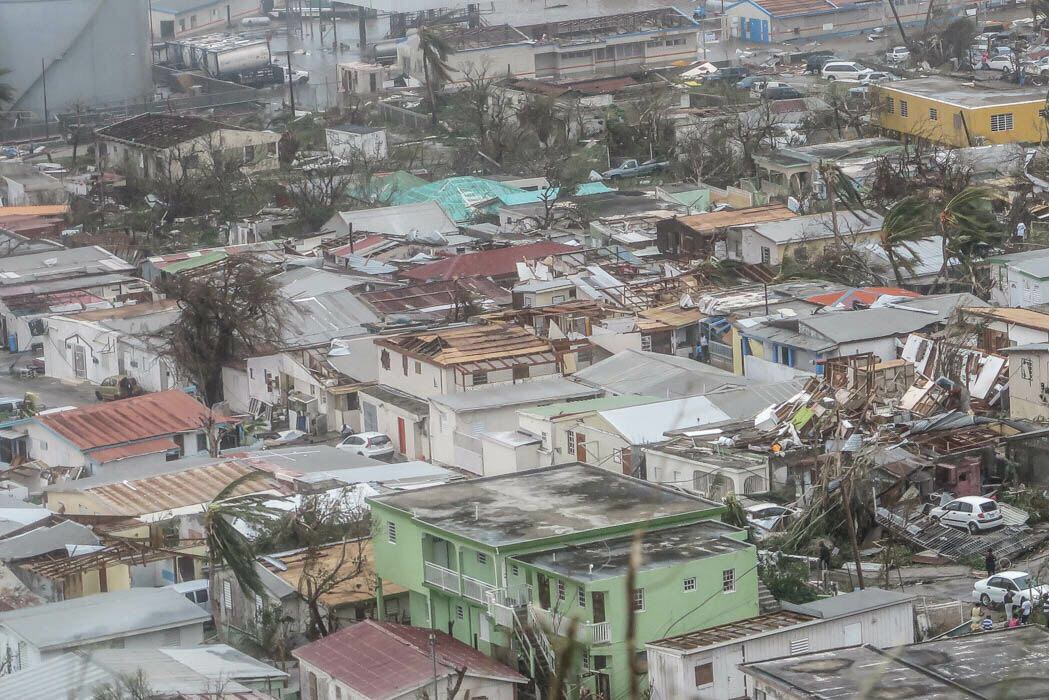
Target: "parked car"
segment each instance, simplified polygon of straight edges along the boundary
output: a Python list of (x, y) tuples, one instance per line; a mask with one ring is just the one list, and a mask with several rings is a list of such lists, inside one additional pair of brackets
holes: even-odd
[(613, 179), (613, 180), (626, 177), (636, 177), (648, 175), (665, 169), (669, 164), (667, 161), (650, 160), (639, 163), (637, 159), (629, 159), (624, 161), (618, 166), (602, 173), (602, 178)]
[(864, 85), (896, 81), (901, 80), (901, 78), (890, 72), (878, 71), (873, 71), (860, 81)]
[(1004, 72), (1012, 72), (1014, 69), (1014, 63), (1011, 56), (1005, 55), (997, 55), (983, 62), (982, 68), (989, 70), (994, 70)]
[(8, 417), (15, 416), (20, 414), (25, 404), (24, 398), (8, 397), (2, 397), (0, 400), (0, 416)]
[(829, 81), (859, 82), (874, 71), (865, 67), (858, 63), (852, 62), (828, 62), (821, 70), (821, 76)]
[(806, 61), (805, 73), (814, 74), (818, 74), (827, 63), (834, 61), (841, 61), (831, 53), (809, 55)]
[(946, 525), (968, 529), (970, 533), (975, 533), (1002, 525), (1002, 516), (997, 503), (989, 498), (974, 496), (965, 496), (950, 501), (942, 505), (929, 508), (928, 515), (932, 518)]
[(1049, 595), (1049, 585), (1041, 584), (1028, 573), (1017, 571), (1005, 571), (980, 580), (975, 583), (972, 593), (972, 600), (988, 607), (993, 604), (1003, 604), (1006, 592), (1012, 591), (1015, 604), (1020, 605), (1026, 598), (1036, 605), (1040, 603), (1045, 596)]
[(146, 393), (135, 378), (124, 375), (115, 375), (104, 379), (95, 392), (95, 396), (98, 401), (112, 401), (142, 395)]
[(747, 522), (754, 527), (756, 538), (762, 539), (771, 533), (782, 530), (788, 525), (791, 518), (798, 513), (794, 509), (774, 503), (762, 503), (744, 508)]
[(373, 458), (381, 458), (393, 456), (394, 451), (392, 441), (386, 434), (375, 432), (363, 432), (347, 436), (337, 445), (338, 449)]
[(910, 50), (905, 46), (896, 46), (886, 52), (885, 57), (887, 62), (893, 63), (906, 62), (910, 57)]
[(703, 77), (704, 83), (731, 82), (735, 83), (748, 76), (749, 72), (747, 69), (741, 66), (730, 66), (726, 67), (720, 68), (715, 72)]
[(261, 436), (263, 440), (263, 447), (269, 449), (288, 446), (298, 444), (305, 444), (308, 440), (308, 434), (303, 431), (295, 429), (289, 429), (287, 430), (279, 431)]
[(749, 75), (736, 83), (735, 88), (743, 90), (750, 90), (753, 88), (767, 84), (772, 76), (766, 75)]
[(751, 97), (759, 98), (763, 96), (766, 89), (777, 87), (790, 87), (790, 85), (781, 81), (767, 80), (764, 82), (758, 83), (752, 86), (750, 90)]
[(762, 97), (767, 100), (801, 99), (805, 95), (790, 85), (767, 87), (763, 92)]
[(873, 42), (885, 37), (885, 28), (880, 26), (871, 29), (867, 35), (867, 40)]

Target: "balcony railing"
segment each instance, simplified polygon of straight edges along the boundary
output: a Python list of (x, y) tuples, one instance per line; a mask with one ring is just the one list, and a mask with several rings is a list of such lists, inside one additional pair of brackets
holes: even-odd
[(585, 630), (589, 637), (591, 644), (607, 644), (612, 642), (612, 627), (610, 622), (603, 622), (601, 623), (592, 623), (584, 626)]
[(507, 628), (512, 628), (515, 615), (515, 608), (527, 605), (531, 597), (531, 586), (524, 584), (510, 587), (494, 589), (488, 592), (486, 597), (487, 609), (488, 614), (501, 626)]
[[(576, 632), (576, 641), (592, 644), (607, 644), (612, 642), (613, 636), (612, 623), (607, 622), (594, 623), (582, 622), (577, 625)], [(542, 623), (543, 627), (556, 636), (564, 637), (568, 635), (569, 623), (569, 614), (555, 615), (551, 611), (543, 610), (534, 606), (529, 606), (529, 610), (533, 618)]]
[(449, 592), (457, 594), (461, 593), (459, 581), (459, 575), (457, 572), (430, 562), (424, 562), (424, 581), (428, 584)]
[(487, 603), (487, 594), (496, 588), (489, 584), (474, 578), (463, 575), (462, 579), (463, 581), (463, 595), (471, 599), (481, 603)]

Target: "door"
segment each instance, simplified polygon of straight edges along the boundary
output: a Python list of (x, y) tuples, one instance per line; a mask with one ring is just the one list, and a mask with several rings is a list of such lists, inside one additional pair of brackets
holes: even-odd
[(126, 361), (125, 352), (119, 350), (118, 355), (118, 374), (123, 375), (126, 373)]
[(845, 625), (843, 629), (843, 643), (845, 647), (854, 646), (858, 646), (862, 644), (862, 627), (860, 623), (852, 623), (854, 624)]
[(173, 20), (162, 20), (160, 23), (160, 30), (161, 38), (166, 38), (173, 37), (175, 33), (175, 25)]
[(397, 417), (397, 427), (399, 450), (401, 454), (407, 455), (406, 442), (406, 427), (404, 417)]
[(194, 558), (189, 556), (180, 556), (176, 558), (176, 564), (179, 582), (191, 581), (195, 579), (195, 573)]
[(576, 460), (580, 462), (587, 462), (586, 438), (584, 434), (577, 432), (575, 434), (575, 440)]
[(605, 612), (605, 601), (603, 592), (592, 592), (591, 595), (592, 600), (593, 622), (596, 623), (601, 623), (606, 621)]
[(373, 404), (366, 402), (361, 403), (362, 409), (364, 432), (375, 432), (378, 430), (377, 423), (377, 407)]
[(550, 607), (550, 590), (549, 579), (541, 573), (537, 573), (537, 586), (539, 590), (539, 601), (540, 607), (544, 610), (548, 610)]
[(769, 42), (769, 24), (767, 20), (761, 20), (761, 40), (764, 44)]
[(761, 27), (760, 20), (756, 19), (749, 19), (749, 37), (750, 41), (757, 42), (761, 42)]
[(75, 345), (73, 349), (74, 351), (74, 368), (75, 376), (82, 378), (86, 376), (86, 357), (85, 348), (80, 345)]

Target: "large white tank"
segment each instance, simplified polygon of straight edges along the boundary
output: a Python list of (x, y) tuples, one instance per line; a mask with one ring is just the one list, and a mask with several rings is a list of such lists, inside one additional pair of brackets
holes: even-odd
[(14, 87), (15, 100), (11, 109), (30, 112), (40, 117), (43, 113), (43, 83), (41, 61), (45, 69), (48, 107), (52, 114), (67, 111), (72, 104), (98, 105), (142, 100), (152, 93), (152, 83), (147, 0), (3, 0), (0, 4), (0, 66), (12, 71), (3, 79)]

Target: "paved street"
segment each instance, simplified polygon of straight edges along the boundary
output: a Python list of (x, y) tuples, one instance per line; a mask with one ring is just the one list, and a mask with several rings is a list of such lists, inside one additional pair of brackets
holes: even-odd
[(45, 407), (52, 408), (63, 406), (79, 406), (95, 402), (94, 389), (85, 385), (71, 386), (54, 379), (45, 377), (22, 378), (15, 372), (10, 370), (24, 364), (27, 354), (13, 355), (5, 354), (0, 357), (0, 397), (22, 397), (28, 391), (35, 392)]

